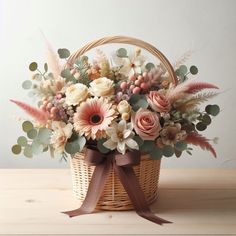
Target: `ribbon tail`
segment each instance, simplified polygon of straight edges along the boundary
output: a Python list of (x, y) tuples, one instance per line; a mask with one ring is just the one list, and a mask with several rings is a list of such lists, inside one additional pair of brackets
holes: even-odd
[(119, 177), (121, 182), (127, 193), (138, 215), (148, 220), (158, 224), (161, 225), (165, 223), (173, 223), (171, 222), (156, 216), (149, 208), (145, 198), (145, 196), (140, 186), (137, 178), (132, 167), (126, 167), (118, 166), (114, 163), (114, 168)]
[(98, 202), (105, 185), (106, 179), (111, 168), (111, 162), (107, 159), (106, 161), (99, 165), (95, 167), (88, 189), (86, 196), (80, 208), (71, 211), (61, 212), (65, 214), (66, 214), (70, 217), (72, 217), (80, 215), (92, 213), (96, 207), (97, 203)]

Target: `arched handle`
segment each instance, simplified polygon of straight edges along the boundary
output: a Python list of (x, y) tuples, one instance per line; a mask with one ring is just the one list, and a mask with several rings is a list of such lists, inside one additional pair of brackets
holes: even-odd
[(169, 73), (170, 76), (173, 84), (175, 87), (177, 84), (177, 79), (173, 68), (171, 64), (168, 60), (160, 51), (150, 44), (144, 41), (134, 38), (123, 36), (114, 36), (110, 37), (106, 37), (92, 41), (76, 51), (69, 57), (68, 62), (69, 64), (73, 64), (76, 59), (81, 56), (86, 52), (93, 48), (106, 44), (115, 43), (128, 44), (137, 46), (142, 48), (148, 51), (152, 54), (159, 59)]

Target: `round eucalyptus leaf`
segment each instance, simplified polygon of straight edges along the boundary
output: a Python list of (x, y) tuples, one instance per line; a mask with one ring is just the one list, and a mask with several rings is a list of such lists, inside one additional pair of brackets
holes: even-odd
[(186, 74), (188, 70), (187, 71), (187, 66), (185, 65), (181, 65), (178, 70), (179, 70), (179, 74), (181, 75), (185, 75)]
[(182, 151), (186, 150), (187, 146), (187, 143), (183, 141), (180, 141), (175, 144), (175, 147), (178, 151)]
[(178, 68), (175, 72), (176, 76), (180, 76), (180, 70)]
[(116, 54), (117, 56), (122, 58), (123, 57), (127, 57), (127, 50), (125, 48), (121, 48), (117, 50)]
[(211, 123), (211, 118), (208, 114), (204, 114), (206, 115), (203, 115), (202, 120), (202, 122), (206, 125), (210, 125)]
[(33, 157), (32, 147), (29, 145), (25, 147), (23, 153), (25, 156), (26, 157), (30, 158)]
[(33, 124), (29, 121), (24, 121), (22, 124), (22, 128), (24, 132), (27, 132), (33, 128)]
[(68, 49), (64, 48), (60, 49), (58, 49), (58, 54), (61, 59), (64, 59), (69, 57), (70, 55), (70, 51)]
[(164, 156), (167, 157), (171, 157), (174, 153), (174, 148), (172, 146), (168, 145), (166, 145), (162, 150)]
[(22, 84), (22, 88), (28, 90), (26, 89), (30, 89), (32, 86), (32, 82), (29, 80), (25, 80)]
[(141, 98), (141, 95), (139, 94), (134, 94), (130, 97), (129, 102), (132, 106), (133, 105), (138, 102)]
[(50, 140), (52, 132), (50, 129), (44, 128), (40, 128), (38, 134), (37, 138), (39, 142), (46, 145), (50, 143)]
[(34, 140), (31, 147), (32, 151), (33, 154), (37, 155), (43, 152), (44, 150), (44, 149), (43, 145)]
[(146, 99), (140, 99), (136, 104), (132, 106), (132, 107), (134, 111), (137, 111), (141, 108), (147, 108), (149, 105)]
[(98, 139), (97, 146), (97, 147), (100, 152), (105, 154), (109, 152), (111, 150), (107, 149), (104, 145), (103, 147), (103, 143), (107, 140), (105, 139), (100, 139), (99, 141)]
[(209, 115), (211, 110), (212, 105), (207, 105), (205, 108), (205, 110)]
[(199, 131), (204, 131), (207, 127), (207, 125), (202, 122), (200, 122), (196, 124), (196, 129)]
[(11, 147), (13, 148), (11, 149), (13, 153), (17, 155), (20, 154), (22, 149), (20, 145), (17, 144)]
[(146, 153), (150, 153), (155, 147), (155, 142), (153, 141), (145, 140), (141, 146), (140, 149), (141, 152)]
[(215, 104), (216, 105), (211, 105), (210, 110), (210, 114), (213, 116), (217, 116), (218, 115), (220, 111), (220, 107), (219, 106)]
[(37, 70), (38, 66), (36, 62), (32, 62), (31, 64), (30, 62), (29, 69), (30, 71), (34, 71)]
[(37, 137), (37, 131), (34, 127), (33, 129), (29, 130), (27, 133), (28, 138), (33, 139)]
[(163, 154), (161, 149), (160, 149), (156, 147), (155, 147), (150, 154), (151, 159), (158, 160), (160, 160), (161, 159)]
[(155, 65), (152, 63), (147, 63), (145, 66), (145, 68), (149, 71), (153, 69), (154, 67), (155, 69)]
[(193, 65), (193, 66), (190, 67), (190, 72), (192, 75), (196, 75), (198, 72), (198, 68), (197, 67)]
[(23, 136), (20, 136), (17, 140), (18, 145), (23, 146), (23, 147), (27, 145), (28, 143), (27, 138)]
[(62, 69), (61, 75), (63, 78), (70, 79), (72, 78), (72, 75), (69, 69), (68, 68), (63, 70)]

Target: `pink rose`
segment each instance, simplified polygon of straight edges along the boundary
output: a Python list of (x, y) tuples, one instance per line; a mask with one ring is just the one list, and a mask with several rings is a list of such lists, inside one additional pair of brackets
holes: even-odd
[(152, 109), (158, 112), (162, 113), (166, 113), (170, 111), (171, 107), (171, 105), (168, 99), (165, 95), (162, 94), (157, 91), (151, 91), (147, 96), (147, 100)]
[(132, 117), (132, 123), (137, 134), (144, 140), (155, 140), (159, 135), (160, 130), (161, 128), (157, 114), (146, 109), (140, 108)]

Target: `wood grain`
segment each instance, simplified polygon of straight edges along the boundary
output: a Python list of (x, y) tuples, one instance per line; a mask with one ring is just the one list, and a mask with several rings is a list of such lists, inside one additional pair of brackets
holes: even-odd
[(151, 207), (159, 216), (174, 222), (174, 224), (159, 226), (147, 221), (136, 215), (133, 211), (117, 212), (104, 211), (90, 215), (86, 215), (70, 219), (59, 212), (72, 209), (80, 204), (72, 195), (72, 186), (70, 172), (69, 170), (39, 169), (0, 169), (0, 234), (112, 234), (175, 235), (236, 235), (236, 169), (162, 169), (161, 172), (159, 198)]

